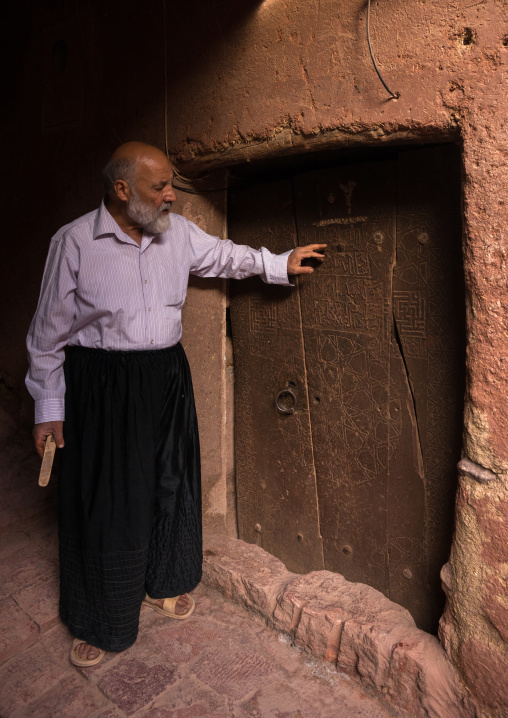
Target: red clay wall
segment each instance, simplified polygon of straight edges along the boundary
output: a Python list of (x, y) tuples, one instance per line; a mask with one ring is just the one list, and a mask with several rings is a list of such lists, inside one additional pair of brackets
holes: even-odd
[[(215, 15), (212, 23), (223, 30), (189, 79), (184, 72), (172, 88), (171, 106), (179, 109), (169, 115), (168, 127), (173, 153), (194, 168), (328, 146), (455, 136), (462, 141), (464, 164), (464, 256), (468, 295), (468, 388), (466, 405), (464, 457), (496, 474), (488, 484), (477, 481), (478, 468), (461, 476), (455, 541), (451, 559), (449, 605), (442, 627), (443, 641), (488, 714), (503, 715), (508, 705), (507, 672), (508, 556), (506, 552), (508, 523), (508, 379), (504, 364), (508, 359), (508, 297), (506, 271), (508, 244), (505, 227), (508, 217), (506, 160), (508, 152), (506, 86), (508, 59), (507, 3), (497, 2), (377, 2), (372, 5), (372, 44), (390, 89), (400, 93), (399, 100), (389, 100), (370, 63), (365, 36), (365, 3), (361, 0), (342, 2), (290, 2), (267, 0), (256, 4), (240, 22), (233, 24), (230, 9)], [(168, 65), (184, 69), (185, 51), (181, 34), (172, 48)], [(192, 26), (204, 29), (210, 20), (203, 16)]]
[[(469, 344), (464, 456), (496, 474), (489, 483), (478, 482), (475, 468), (461, 476), (455, 540), (447, 576), (449, 603), (442, 629), (443, 641), (488, 715), (501, 715), (508, 705), (507, 670), (508, 559), (504, 537), (508, 523), (508, 318), (507, 260), (508, 178), (505, 167), (508, 154), (506, 86), (508, 59), (508, 6), (504, 0), (414, 0), (381, 0), (372, 4), (372, 44), (386, 81), (401, 97), (390, 101), (371, 66), (365, 38), (365, 0), (276, 0), (203, 3), (191, 0), (182, 5), (154, 0), (143, 2), (89, 0), (78, 4), (53, 2), (11, 3), (19, 15), (6, 44), (7, 64), (11, 71), (10, 113), (3, 113), (4, 163), (7, 185), (3, 198), (14, 212), (4, 228), (4, 251), (0, 331), (10, 340), (3, 344), (0, 366), (5, 385), (2, 402), (17, 406), (25, 363), (22, 342), (35, 302), (48, 239), (58, 226), (97, 205), (101, 197), (98, 170), (119, 140), (140, 139), (165, 147), (165, 108), (169, 151), (186, 167), (225, 166), (247, 159), (318, 148), (454, 137), (462, 142), (464, 169), (464, 254), (467, 288)], [(51, 54), (62, 33), (73, 51), (72, 84), (54, 75), (62, 59)], [(168, 55), (164, 64), (164, 28)]]

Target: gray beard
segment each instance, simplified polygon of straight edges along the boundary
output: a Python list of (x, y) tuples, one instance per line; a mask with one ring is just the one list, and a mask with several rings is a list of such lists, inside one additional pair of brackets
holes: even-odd
[(145, 203), (133, 189), (132, 195), (127, 207), (128, 216), (150, 234), (160, 234), (164, 232), (169, 228), (171, 220), (170, 215), (162, 215), (163, 210), (170, 210), (171, 206), (170, 202), (163, 203), (158, 209), (154, 209)]

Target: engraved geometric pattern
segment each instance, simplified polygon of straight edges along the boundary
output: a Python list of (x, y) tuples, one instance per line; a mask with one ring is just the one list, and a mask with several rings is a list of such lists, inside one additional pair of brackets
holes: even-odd
[[(299, 294), (297, 290), (265, 285), (257, 277), (231, 284), (231, 316), (235, 362), (235, 464), (239, 531), (243, 539), (259, 545), (276, 555), (294, 571), (303, 573), (316, 568), (323, 568), (322, 544), (316, 500), (315, 475), (309, 418), (307, 388), (301, 377), (305, 375)], [(230, 198), (229, 228), (232, 235), (240, 237), (244, 243), (256, 247), (263, 246), (281, 254), (296, 245), (290, 184), (275, 182), (268, 185), (249, 187), (248, 191), (240, 190)], [(275, 400), (280, 391), (290, 387), (297, 397), (294, 413), (290, 415), (277, 412)]]
[[(235, 353), (236, 464), (240, 537), (264, 546), (295, 571), (325, 569), (341, 572), (348, 580), (369, 583), (409, 609), (419, 626), (431, 631), (442, 607), (438, 573), (449, 549), (463, 393), (463, 288), (461, 284), (460, 225), (456, 218), (457, 196), (448, 194), (450, 173), (440, 159), (441, 147), (402, 153), (397, 160), (305, 173), (288, 182), (278, 198), (254, 185), (244, 195), (245, 218), (235, 226), (235, 235), (280, 252), (298, 244), (328, 242), (326, 262), (311, 276), (298, 277), (293, 292), (252, 284), (253, 291), (232, 295), (233, 342)], [(274, 408), (276, 392), (287, 387), (297, 396), (294, 414), (281, 414)], [(343, 188), (353, 176), (355, 184), (351, 207), (345, 205)], [(366, 221), (349, 226), (338, 222), (350, 211)]]
[(399, 332), (402, 329), (408, 336), (415, 337), (425, 337), (426, 333), (426, 298), (423, 292), (414, 290), (409, 291), (397, 290), (393, 290), (393, 302), (394, 312), (399, 328)]
[(249, 324), (251, 331), (260, 332), (276, 332), (277, 324), (277, 316), (276, 305), (256, 298), (249, 298)]

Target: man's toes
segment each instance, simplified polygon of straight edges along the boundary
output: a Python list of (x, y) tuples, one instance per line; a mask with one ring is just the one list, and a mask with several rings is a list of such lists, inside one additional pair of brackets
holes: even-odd
[(180, 596), (176, 604), (175, 609), (177, 614), (182, 615), (186, 613), (189, 609), (191, 604), (190, 599), (185, 593), (184, 595)]
[(98, 656), (100, 652), (99, 649), (86, 643), (82, 643), (76, 647), (75, 652), (81, 659), (88, 660), (92, 660)]
[[(178, 615), (183, 615), (187, 613), (191, 607), (192, 603), (191, 598), (187, 594), (179, 595), (174, 608), (174, 612)], [(159, 608), (164, 610), (164, 603), (165, 599), (155, 599), (154, 604)]]
[(88, 650), (86, 654), (86, 659), (88, 660), (92, 660), (98, 657), (99, 653), (100, 653), (99, 649), (93, 646), (89, 645), (88, 646)]

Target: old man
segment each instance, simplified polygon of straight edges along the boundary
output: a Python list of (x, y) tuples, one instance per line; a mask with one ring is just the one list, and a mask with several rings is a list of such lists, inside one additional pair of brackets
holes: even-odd
[(185, 300), (189, 273), (204, 277), (246, 277), (259, 274), (265, 282), (288, 285), (288, 276), (314, 271), (301, 263), (308, 256), (322, 260), (321, 245), (304, 246), (282, 255), (274, 255), (264, 248), (259, 251), (210, 236), (182, 216), (169, 213), (175, 197), (172, 165), (164, 153), (145, 143), (130, 142), (118, 147), (104, 171), (105, 195), (100, 207), (60, 229), (51, 240), (38, 306), (27, 339), (30, 363), (26, 384), (35, 401), (34, 445), (41, 455), (47, 435), (52, 434), (61, 452), (59, 487), (60, 616), (75, 636), (69, 657), (75, 665), (90, 666), (99, 662), (106, 651), (121, 651), (133, 644), (137, 636), (140, 609), (142, 602), (170, 618), (185, 619), (194, 611), (194, 601), (190, 593), (200, 581), (202, 556), (199, 439), (189, 367), (181, 343), (181, 309)]

